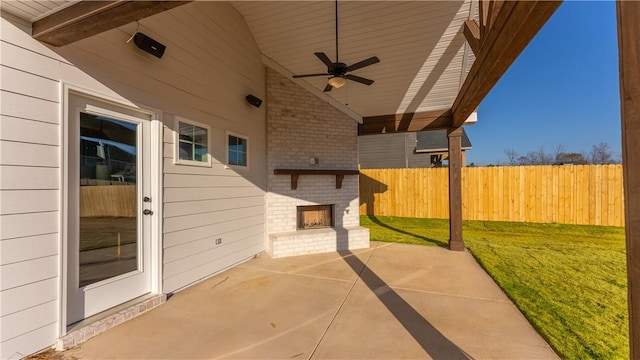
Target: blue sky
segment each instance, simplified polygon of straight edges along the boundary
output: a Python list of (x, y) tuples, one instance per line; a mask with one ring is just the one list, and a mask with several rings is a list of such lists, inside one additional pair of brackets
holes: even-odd
[(617, 40), (615, 5), (614, 1), (598, 2), (565, 1), (482, 102), (478, 111), (479, 121), (474, 125), (465, 127), (473, 146), (467, 155), (467, 163), (482, 165), (506, 163), (505, 149), (511, 148), (523, 155), (530, 151), (538, 151), (542, 146), (547, 153), (552, 153), (557, 145), (562, 144), (568, 152), (589, 152), (592, 146), (604, 142), (610, 145), (615, 158), (620, 158), (621, 148)]

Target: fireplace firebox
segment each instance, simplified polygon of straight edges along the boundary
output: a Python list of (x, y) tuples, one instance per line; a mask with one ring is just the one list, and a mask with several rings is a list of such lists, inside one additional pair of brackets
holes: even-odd
[(317, 229), (324, 228), (330, 228), (334, 227), (334, 204), (329, 205), (321, 205), (301, 206), (297, 206), (297, 230)]

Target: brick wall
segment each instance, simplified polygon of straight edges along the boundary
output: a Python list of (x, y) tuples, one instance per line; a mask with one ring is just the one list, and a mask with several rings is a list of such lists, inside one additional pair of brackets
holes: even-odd
[[(268, 167), (267, 224), (270, 241), (270, 251), (274, 257), (290, 255), (368, 247), (369, 243), (368, 230), (359, 227), (358, 176), (344, 176), (341, 189), (336, 189), (336, 176), (324, 175), (301, 175), (296, 190), (291, 190), (291, 176), (273, 174), (275, 168), (300, 169), (337, 169), (350, 170), (357, 169), (357, 122), (350, 117), (305, 90), (275, 71), (267, 69), (267, 161)], [(296, 205), (335, 204), (335, 220), (336, 230), (312, 230), (296, 231)], [(319, 164), (311, 164), (310, 158), (318, 158)]]

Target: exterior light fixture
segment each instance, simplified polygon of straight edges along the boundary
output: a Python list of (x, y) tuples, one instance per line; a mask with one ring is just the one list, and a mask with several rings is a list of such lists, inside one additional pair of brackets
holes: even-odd
[(138, 32), (132, 36), (133, 40), (136, 46), (142, 50), (151, 54), (158, 58), (162, 58), (166, 48), (166, 46), (151, 38), (143, 33)]
[(328, 84), (335, 88), (340, 88), (345, 85), (347, 81), (345, 78), (338, 76), (333, 76), (335, 77), (331, 77), (328, 81)]
[(259, 98), (251, 94), (250, 94), (245, 97), (248, 103), (257, 108), (258, 108), (261, 106), (262, 102), (263, 101)]

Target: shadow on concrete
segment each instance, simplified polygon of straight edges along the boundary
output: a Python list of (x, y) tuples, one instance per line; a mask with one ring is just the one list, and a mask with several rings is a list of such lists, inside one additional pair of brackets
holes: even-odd
[(343, 259), (392, 314), (417, 342), (429, 355), (432, 359), (473, 359), (470, 355), (466, 353), (445, 336), (419, 313), (397, 293), (378, 276), (364, 263), (359, 258), (349, 251), (344, 251), (340, 253)]
[(421, 235), (409, 232), (405, 230), (398, 228), (392, 226), (384, 222), (375, 216), (371, 215), (368, 215), (367, 218), (376, 224), (380, 226), (394, 231), (406, 235), (411, 236), (417, 239), (427, 242), (431, 243), (440, 247), (448, 248), (449, 245), (448, 242), (443, 241), (431, 238)]

